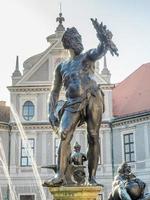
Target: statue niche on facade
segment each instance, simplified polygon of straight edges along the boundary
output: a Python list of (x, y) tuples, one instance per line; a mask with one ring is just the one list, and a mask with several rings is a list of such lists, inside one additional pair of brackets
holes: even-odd
[(114, 179), (112, 186), (112, 191), (109, 196), (108, 200), (150, 200), (150, 194), (145, 194), (144, 192), (146, 184), (132, 173), (131, 168), (127, 163), (123, 163), (118, 169), (118, 174)]
[[(103, 93), (100, 88), (100, 86), (96, 83), (95, 78), (94, 69), (95, 71), (95, 62), (104, 56), (109, 49), (112, 55), (118, 55), (118, 51), (115, 45), (112, 41), (112, 34), (103, 23), (99, 24), (97, 20), (91, 19), (92, 22), (96, 30), (98, 39), (99, 39), (100, 43), (97, 48), (89, 50), (82, 54), (83, 49), (82, 40), (80, 35), (75, 27), (71, 28), (67, 28), (62, 38), (62, 43), (65, 49), (69, 51), (70, 55), (70, 59), (63, 62), (58, 65), (55, 70), (54, 80), (53, 85), (50, 96), (49, 107), (49, 120), (52, 128), (59, 127), (59, 132), (61, 139), (58, 154), (58, 169), (57, 176), (51, 180), (45, 181), (44, 185), (49, 186), (60, 186), (68, 183), (67, 182), (65, 176), (66, 170), (69, 163), (69, 158), (71, 154), (71, 147), (70, 143), (72, 139), (75, 130), (77, 126), (79, 126), (85, 121), (87, 125), (88, 148), (88, 152), (87, 156), (88, 162), (89, 183), (92, 185), (98, 185), (95, 179), (98, 162), (100, 154), (99, 135), (99, 130), (101, 123), (102, 118), (102, 114), (104, 111), (104, 100)], [(66, 100), (63, 104), (61, 100), (61, 109), (58, 101), (59, 95), (62, 85), (65, 91), (66, 96)], [(56, 110), (59, 110), (58, 116), (55, 115)]]

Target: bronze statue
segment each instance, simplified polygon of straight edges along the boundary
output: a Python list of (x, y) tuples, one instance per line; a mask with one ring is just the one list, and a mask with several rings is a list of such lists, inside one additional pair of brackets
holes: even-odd
[[(58, 157), (58, 170), (57, 177), (45, 183), (51, 186), (61, 185), (65, 184), (65, 175), (69, 160), (71, 152), (71, 148), (70, 143), (74, 132), (77, 126), (79, 126), (85, 121), (87, 125), (88, 139), (88, 161), (89, 183), (93, 185), (97, 185), (95, 178), (100, 153), (99, 136), (99, 130), (102, 118), (102, 114), (104, 111), (104, 102), (103, 93), (100, 88), (100, 86), (96, 83), (95, 78), (94, 69), (95, 71), (95, 61), (96, 61), (104, 56), (109, 49), (112, 55), (114, 54), (118, 55), (116, 47), (112, 41), (112, 34), (103, 24), (99, 24), (96, 19), (91, 19), (94, 26), (97, 32), (97, 36), (100, 41), (100, 43), (97, 48), (89, 50), (82, 54), (83, 49), (82, 40), (80, 35), (75, 27), (71, 28), (67, 28), (62, 38), (62, 41), (64, 48), (69, 50), (70, 55), (70, 59), (63, 62), (56, 67), (53, 85), (50, 97), (49, 106), (50, 109), (49, 114), (49, 120), (53, 128), (59, 125), (59, 133), (61, 136), (61, 140), (59, 148)], [(58, 118), (55, 113), (58, 107), (60, 108), (58, 100), (60, 91), (63, 85), (66, 95), (66, 100), (62, 105), (60, 110), (59, 108), (59, 113)]]
[(109, 196), (108, 200), (150, 200), (150, 194), (144, 194), (145, 187), (146, 185), (143, 181), (139, 179), (131, 172), (131, 168), (127, 163), (123, 163), (118, 169), (118, 174), (114, 179), (112, 186), (112, 191)]

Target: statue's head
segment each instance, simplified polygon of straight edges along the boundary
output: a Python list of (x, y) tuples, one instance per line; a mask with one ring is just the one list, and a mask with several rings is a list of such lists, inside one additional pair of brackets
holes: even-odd
[(77, 141), (74, 146), (74, 151), (76, 152), (80, 152), (81, 148), (81, 146)]
[(71, 27), (73, 28), (67, 28), (67, 29), (64, 34), (62, 38), (62, 42), (65, 49), (73, 49), (76, 55), (79, 55), (83, 50), (84, 49), (82, 44), (82, 40), (81, 36), (75, 27)]
[(118, 170), (117, 170), (119, 174), (127, 174), (131, 173), (131, 167), (125, 162), (123, 163), (119, 166)]

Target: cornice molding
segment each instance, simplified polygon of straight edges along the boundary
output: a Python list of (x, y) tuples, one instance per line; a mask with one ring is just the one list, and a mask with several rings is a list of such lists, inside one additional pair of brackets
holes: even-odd
[(115, 84), (102, 84), (100, 85), (103, 90), (112, 90), (115, 86)]
[(0, 122), (0, 131), (3, 130), (9, 130), (10, 128), (9, 123)]
[[(31, 85), (33, 86), (29, 85), (15, 86), (9, 86), (7, 87), (10, 92), (41, 92), (45, 91), (43, 92), (47, 91), (50, 92), (51, 90), (51, 86), (53, 85), (49, 84), (46, 84), (48, 85)], [(104, 84), (104, 86), (102, 83), (101, 88), (104, 90), (111, 90), (115, 87), (114, 86), (113, 84), (107, 85)]]
[(112, 122), (112, 126), (115, 127), (127, 125), (131, 125), (134, 124), (132, 125), (143, 122), (150, 121), (150, 113), (148, 116), (147, 114), (142, 116), (136, 116), (138, 117), (133, 116), (128, 119), (123, 118), (121, 119), (122, 118), (118, 119), (114, 119)]
[(9, 86), (7, 87), (10, 92), (43, 92), (48, 91), (49, 93), (51, 89), (51, 85), (45, 85), (39, 86), (35, 85), (37, 86)]
[[(48, 125), (44, 124), (46, 125), (41, 124), (37, 125), (33, 124), (25, 124), (27, 125), (22, 124), (25, 131), (26, 130), (32, 130), (30, 131), (35, 130), (51, 130), (52, 132), (52, 130), (51, 126), (47, 124)], [(17, 130), (18, 130), (18, 129), (17, 125), (13, 125), (12, 127), (12, 131)]]
[[(44, 130), (53, 131), (53, 129), (52, 129), (50, 124), (47, 122), (43, 123), (22, 123), (24, 129), (27, 130)], [(17, 123), (12, 123), (10, 124), (12, 127), (12, 131), (18, 130), (18, 128), (16, 124)], [(108, 125), (110, 124), (105, 122), (101, 124), (101, 128), (107, 128), (111, 127)], [(77, 128), (77, 130), (86, 129), (86, 124), (83, 124), (83, 125)]]
[[(144, 116), (130, 119), (126, 120), (125, 119), (121, 121), (115, 121), (115, 120), (111, 122), (113, 128), (118, 127), (120, 127), (126, 125), (133, 125), (133, 126), (138, 123), (149, 121), (150, 121), (150, 115), (148, 116)], [(27, 130), (42, 130), (53, 131), (50, 124), (48, 122), (42, 123), (38, 123), (38, 122), (36, 123), (24, 123), (22, 124), (24, 129)], [(109, 129), (110, 127), (110, 122), (103, 121), (101, 125), (100, 129)], [(9, 129), (9, 125), (8, 124), (6, 125), (0, 124), (0, 128), (6, 129), (7, 130)], [(81, 130), (86, 129), (86, 124), (83, 124), (83, 125), (77, 128), (77, 130)], [(13, 124), (9, 124), (12, 126), (12, 130), (18, 130), (17, 126), (14, 122)]]

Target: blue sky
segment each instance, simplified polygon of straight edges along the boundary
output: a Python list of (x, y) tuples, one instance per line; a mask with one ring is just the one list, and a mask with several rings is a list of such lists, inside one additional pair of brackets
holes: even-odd
[[(61, 0), (63, 14), (66, 20), (64, 24), (65, 27), (70, 27), (74, 26), (77, 27), (83, 38), (83, 43), (85, 47), (85, 50), (95, 47), (98, 43), (94, 29), (89, 19), (92, 17), (104, 22), (113, 33), (113, 39), (118, 47), (120, 56), (118, 57), (112, 57), (108, 52), (107, 58), (108, 67), (112, 75), (112, 83), (119, 82), (125, 78), (131, 73), (135, 71), (138, 67), (145, 63), (150, 62), (150, 11), (149, 13), (150, 4), (150, 0), (73, 0)], [(4, 100), (9, 101), (9, 93), (6, 88), (6, 86), (11, 85), (11, 76), (15, 66), (15, 58), (18, 54), (20, 58), (20, 66), (21, 72), (23, 63), (28, 57), (41, 52), (47, 48), (49, 44), (46, 41), (46, 37), (51, 34), (53, 34), (57, 25), (56, 21), (59, 11), (59, 7), (60, 1), (54, 0), (6, 0), (1, 2), (0, 15), (1, 32), (0, 37), (0, 95), (0, 100)], [(101, 59), (100, 64), (100, 69), (102, 69), (103, 64)]]

